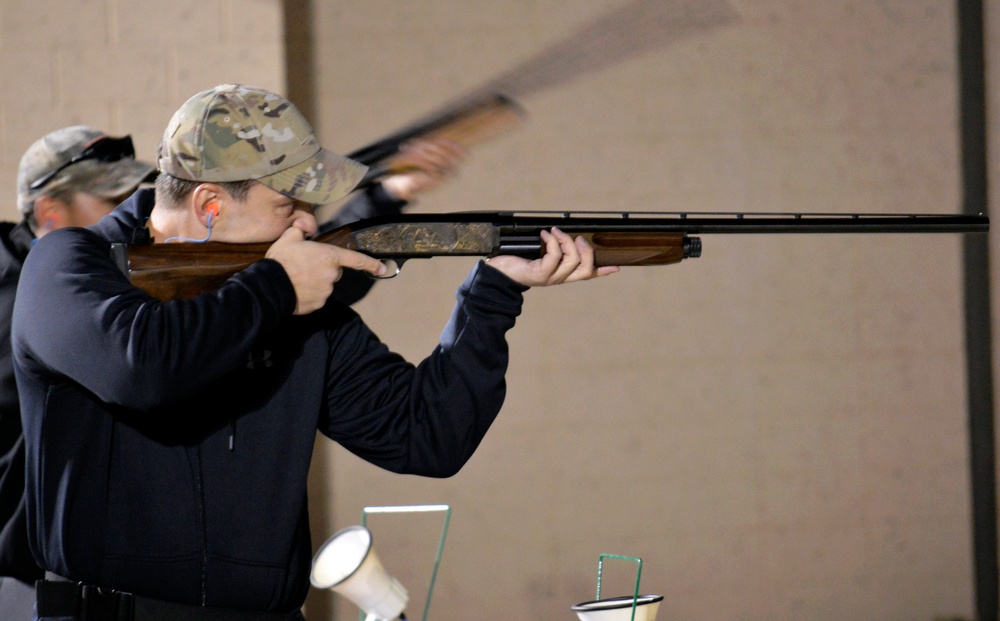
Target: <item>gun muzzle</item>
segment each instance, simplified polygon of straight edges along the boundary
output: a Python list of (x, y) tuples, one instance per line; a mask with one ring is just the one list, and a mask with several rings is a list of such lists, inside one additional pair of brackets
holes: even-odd
[(701, 256), (702, 246), (701, 239), (698, 237), (691, 237), (685, 236), (682, 246), (684, 258), (696, 258)]

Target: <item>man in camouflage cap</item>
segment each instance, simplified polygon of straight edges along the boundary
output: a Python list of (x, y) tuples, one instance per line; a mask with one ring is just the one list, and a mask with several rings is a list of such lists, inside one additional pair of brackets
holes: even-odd
[[(354, 311), (330, 296), (346, 269), (380, 276), (386, 267), (370, 256), (308, 239), (318, 229), (313, 204), (343, 197), (364, 174), (364, 167), (319, 147), (307, 122), (288, 101), (272, 92), (225, 84), (188, 100), (170, 121), (160, 147), (156, 190), (139, 190), (108, 217), (90, 229), (62, 229), (40, 240), (29, 256), (15, 310), (13, 341), (25, 432), (30, 543), (43, 568), (64, 578), (41, 581), (37, 588), (39, 621), (80, 619), (86, 603), (86, 620), (299, 621), (309, 582), (311, 555), (306, 483), (317, 430), (373, 464), (394, 472), (438, 477), (453, 476), (473, 454), (502, 406), (508, 357), (506, 339), (528, 288), (583, 280), (614, 272), (615, 268), (595, 268), (592, 247), (555, 229), (541, 234), (545, 255), (535, 260), (503, 255), (477, 264), (457, 294), (457, 305), (436, 349), (417, 366), (387, 349)], [(132, 285), (110, 254), (110, 243), (135, 243), (145, 234), (157, 242), (268, 242), (266, 257), (227, 279), (218, 290), (186, 299), (160, 301)]]
[(53, 131), (31, 145), (21, 158), (17, 181), (17, 206), (23, 218), (20, 223), (0, 222), (0, 384), (0, 609), (3, 619), (31, 620), (34, 601), (33, 584), (44, 574), (35, 562), (28, 547), (24, 494), (24, 449), (10, 344), (11, 319), (15, 294), (23, 263), (35, 240), (54, 230), (68, 226), (88, 226), (98, 221), (154, 173), (153, 165), (135, 160), (130, 137), (114, 138), (86, 126), (72, 126)]
[(265, 90), (233, 84), (220, 86), (192, 97), (175, 113), (164, 134), (158, 161), (161, 170), (177, 178), (193, 181), (229, 182), (255, 180), (288, 197), (315, 205), (329, 204), (349, 193), (360, 181), (366, 170), (365, 166), (320, 147), (307, 121), (287, 100)]
[[(365, 172), (363, 165), (320, 147), (307, 121), (290, 102), (267, 90), (234, 84), (227, 84), (199, 93), (191, 98), (176, 112), (165, 130), (157, 162), (160, 170), (176, 178), (193, 181), (233, 181), (256, 180), (278, 192), (314, 205), (326, 205), (345, 195), (355, 187)], [(445, 140), (416, 140), (405, 146), (396, 166), (407, 171), (380, 180), (389, 192), (379, 200), (409, 201), (434, 188), (455, 171), (466, 154), (460, 146)]]
[[(293, 104), (276, 94), (266, 90), (237, 84), (224, 84), (194, 95), (177, 110), (168, 124), (159, 147), (157, 162), (162, 174), (157, 200), (166, 206), (179, 201), (201, 182), (225, 183), (239, 197), (245, 197), (251, 182), (257, 182), (292, 200), (312, 207), (334, 203), (352, 191), (364, 175), (366, 166), (320, 147), (310, 125)], [(404, 172), (390, 175), (353, 196), (326, 225), (332, 227), (369, 217), (396, 214), (423, 194), (436, 188), (455, 172), (466, 155), (460, 146), (445, 140), (423, 139), (406, 145), (396, 163)], [(334, 295), (340, 302), (353, 303), (365, 295), (375, 281), (359, 271), (344, 272)], [(220, 240), (222, 217), (221, 202), (214, 202), (218, 209), (204, 230), (205, 239)], [(265, 238), (235, 238), (222, 241), (272, 241), (265, 234)], [(161, 219), (154, 215), (152, 229)], [(189, 241), (197, 238), (178, 236)]]
[[(155, 175), (155, 168), (150, 164), (135, 160), (134, 148), (130, 136), (115, 138), (85, 126), (72, 126), (53, 131), (32, 144), (20, 160), (17, 182), (19, 211), (38, 237), (61, 226), (87, 226), (94, 223), (132, 193), (142, 181), (151, 180)], [(105, 211), (97, 216), (99, 210)]]

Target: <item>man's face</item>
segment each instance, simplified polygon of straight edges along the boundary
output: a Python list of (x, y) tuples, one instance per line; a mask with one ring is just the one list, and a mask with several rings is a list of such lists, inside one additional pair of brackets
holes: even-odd
[(288, 228), (297, 227), (309, 237), (317, 232), (317, 223), (313, 213), (312, 205), (291, 199), (275, 191), (260, 183), (253, 183), (245, 201), (241, 203), (229, 196), (220, 203), (218, 216), (213, 218), (212, 240), (231, 243), (270, 242), (277, 240)]

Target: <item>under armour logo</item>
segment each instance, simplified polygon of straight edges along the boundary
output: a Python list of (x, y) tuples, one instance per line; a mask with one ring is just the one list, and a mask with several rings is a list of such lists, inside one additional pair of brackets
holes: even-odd
[(274, 363), (271, 359), (272, 351), (264, 349), (259, 355), (254, 352), (252, 352), (248, 355), (247, 368), (253, 370), (273, 367)]

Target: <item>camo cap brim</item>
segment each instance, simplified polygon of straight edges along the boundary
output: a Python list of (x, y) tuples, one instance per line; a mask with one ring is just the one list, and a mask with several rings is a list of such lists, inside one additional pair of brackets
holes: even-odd
[(164, 134), (158, 160), (160, 170), (177, 178), (202, 182), (223, 182), (256, 180), (288, 197), (318, 205), (334, 202), (350, 193), (361, 180), (368, 167), (320, 147), (311, 127), (294, 105), (279, 95), (262, 89), (235, 84), (225, 84), (194, 95), (175, 113)]
[(111, 199), (121, 197), (135, 189), (142, 183), (152, 181), (155, 176), (156, 168), (150, 164), (132, 159), (123, 159), (116, 162), (106, 163), (91, 161), (82, 161), (66, 170), (71, 173), (71, 177), (79, 180), (79, 185), (82, 191), (104, 198)]
[(286, 196), (312, 204), (321, 205), (332, 203), (349, 194), (358, 184), (366, 173), (368, 167), (348, 158), (343, 157), (325, 149), (320, 149), (314, 156), (301, 163), (271, 175), (259, 178), (258, 181)]

